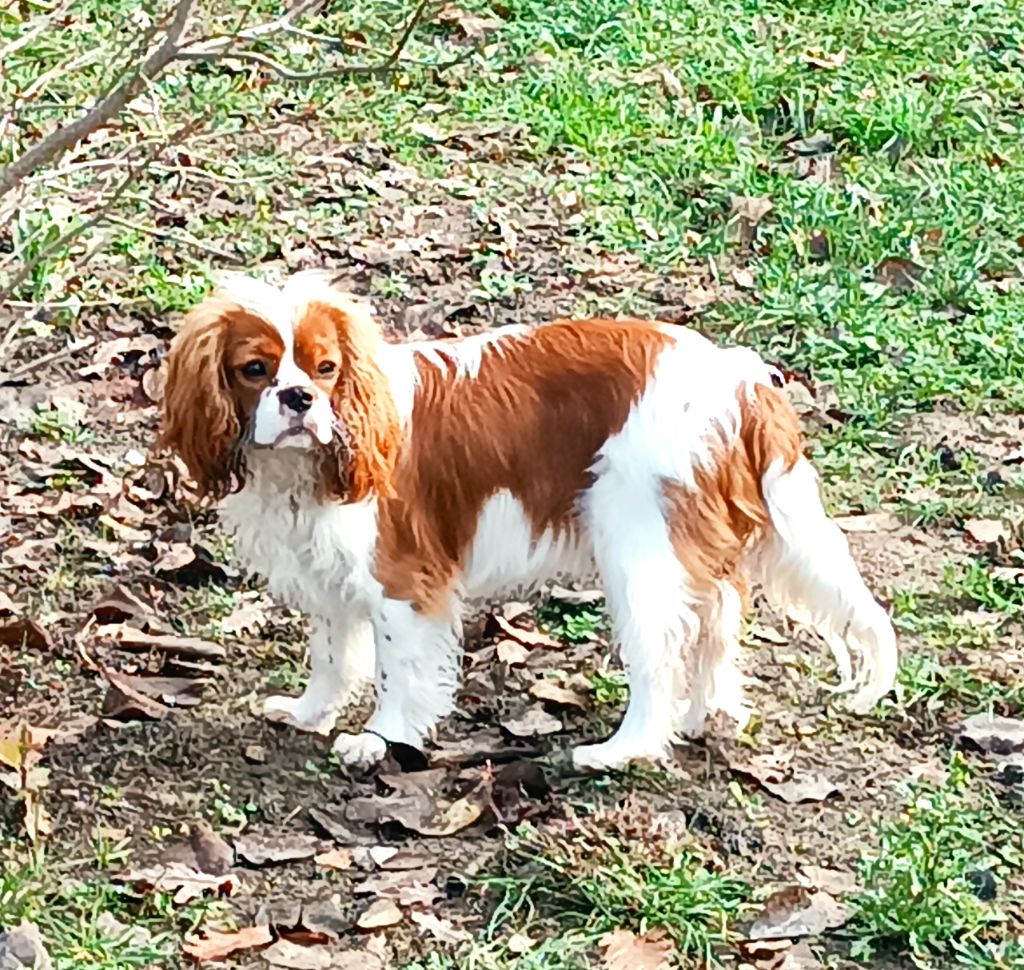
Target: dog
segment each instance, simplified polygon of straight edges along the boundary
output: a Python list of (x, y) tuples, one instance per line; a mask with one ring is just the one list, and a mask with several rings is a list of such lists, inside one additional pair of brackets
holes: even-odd
[(168, 355), (160, 446), (180, 455), (201, 496), (220, 502), (222, 519), (244, 564), (265, 578), (273, 595), (310, 616), (310, 678), (301, 697), (269, 697), (264, 712), (307, 730), (329, 733), (344, 702), (373, 679), (377, 703), (362, 732), (338, 735), (333, 746), (343, 763), (366, 768), (384, 757), (389, 742), (420, 746), (454, 704), (461, 671), (460, 626), (467, 605), (544, 583), (596, 577), (604, 588), (613, 633), (629, 678), (629, 702), (620, 726), (608, 740), (574, 749), (575, 768), (601, 772), (638, 760), (660, 760), (680, 738), (700, 736), (710, 713), (720, 711), (742, 726), (750, 715), (736, 658), (751, 586), (818, 632), (832, 650), (853, 711), (866, 712), (893, 687), (897, 645), (888, 615), (866, 588), (842, 533), (822, 509), (816, 472), (803, 455), (802, 435), (777, 373), (749, 348), (721, 348), (690, 329), (664, 323), (616, 319), (558, 320), (533, 327), (515, 325), (456, 340), (387, 341), (367, 304), (334, 288), (325, 274), (304, 271), (278, 285), (237, 274), (188, 313)]

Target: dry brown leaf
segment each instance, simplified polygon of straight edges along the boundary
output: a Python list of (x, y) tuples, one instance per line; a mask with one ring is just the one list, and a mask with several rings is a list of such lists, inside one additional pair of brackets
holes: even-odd
[(536, 630), (528, 630), (515, 626), (502, 615), (495, 613), (491, 618), (503, 635), (524, 645), (531, 648), (561, 648), (562, 644), (556, 640)]
[(152, 615), (152, 608), (123, 585), (117, 584), (107, 591), (97, 603), (88, 612), (101, 624), (117, 624), (133, 618)]
[(357, 918), (356, 925), (360, 928), (366, 930), (374, 930), (394, 926), (402, 922), (403, 918), (402, 912), (394, 901), (389, 899), (379, 899), (372, 904)]
[(533, 698), (559, 707), (568, 708), (586, 709), (589, 705), (589, 697), (574, 690), (559, 685), (548, 679), (543, 679), (532, 684), (529, 689), (529, 693)]
[(103, 665), (101, 673), (108, 683), (108, 688), (103, 700), (101, 710), (104, 717), (120, 720), (131, 720), (142, 719), (163, 720), (171, 711), (167, 706), (137, 689), (132, 682), (141, 678), (133, 678)]
[(202, 937), (193, 937), (185, 941), (183, 948), (184, 954), (197, 962), (219, 961), (239, 951), (257, 949), (273, 943), (273, 936), (268, 926), (253, 926), (230, 932), (207, 930)]
[(772, 202), (767, 197), (733, 196), (731, 202), (732, 212), (751, 227), (756, 226), (774, 207)]
[(204, 819), (198, 819), (190, 826), (189, 837), (189, 844), (199, 870), (205, 873), (216, 876), (224, 875), (234, 864), (235, 853), (229, 844), (213, 830), (210, 824)]
[(48, 742), (60, 732), (52, 729), (33, 726), (21, 719), (17, 719), (0, 723), (0, 765), (4, 765), (20, 772), (31, 768), (41, 761), (43, 750)]
[(503, 720), (500, 725), (511, 735), (521, 738), (528, 738), (548, 735), (561, 731), (563, 727), (562, 722), (556, 717), (548, 713), (540, 705), (529, 709), (520, 716)]
[(781, 783), (776, 783), (765, 781), (760, 782), (765, 789), (788, 803), (794, 803), (823, 801), (835, 794), (841, 794), (839, 787), (825, 776), (817, 773), (813, 773), (805, 776), (796, 777)]
[(918, 284), (926, 268), (909, 259), (898, 257), (884, 259), (875, 269), (875, 280), (880, 284), (898, 293), (913, 290)]
[(173, 901), (179, 905), (183, 905), (210, 892), (215, 895), (230, 894), (240, 886), (236, 873), (228, 873), (220, 876), (204, 873), (184, 863), (173, 862), (165, 865), (155, 865), (130, 871), (116, 878), (120, 882), (133, 886), (137, 891), (148, 892), (153, 891), (173, 894)]
[(1009, 527), (1003, 520), (995, 519), (969, 519), (964, 522), (964, 529), (968, 536), (975, 541), (984, 544), (994, 544), (1004, 542), (1012, 538), (1012, 533)]
[(26, 970), (53, 970), (53, 963), (38, 928), (35, 924), (22, 920), (18, 925), (6, 931), (0, 931), (0, 967), (13, 969), (22, 968)]
[(450, 920), (440, 918), (434, 914), (421, 912), (415, 910), (410, 913), (410, 920), (419, 927), (422, 931), (435, 940), (446, 945), (456, 945), (472, 939), (472, 935), (464, 929), (455, 926)]
[(411, 886), (431, 885), (439, 874), (436, 867), (426, 867), (417, 869), (386, 871), (376, 873), (352, 887), (353, 895), (364, 896), (369, 895), (386, 898), (398, 898), (401, 889)]
[(480, 819), (483, 813), (483, 807), (478, 800), (470, 797), (463, 797), (442, 808), (435, 817), (416, 830), (422, 835), (434, 837), (443, 837), (451, 835), (468, 827)]
[(189, 659), (218, 661), (224, 659), (226, 651), (222, 645), (198, 638), (164, 634), (147, 633), (125, 624), (111, 624), (96, 627), (93, 632), (96, 643), (107, 643), (111, 646), (133, 652), (150, 653), (161, 653)]
[(343, 847), (339, 847), (314, 855), (314, 861), (318, 866), (335, 871), (345, 871), (351, 868), (353, 864), (353, 854), (351, 849)]
[(272, 836), (249, 835), (235, 839), (235, 850), (238, 857), (251, 865), (259, 867), (314, 858), (321, 845), (320, 841), (313, 836), (301, 834)]
[(456, 28), (466, 39), (478, 39), (484, 37), (490, 32), (502, 26), (502, 21), (493, 17), (488, 17), (467, 11), (453, 3), (447, 3), (440, 9), (435, 17), (435, 22)]
[(640, 936), (628, 930), (621, 929), (604, 935), (599, 942), (606, 967), (610, 970), (671, 970), (676, 949), (663, 930), (655, 930)]
[(856, 874), (846, 871), (806, 864), (801, 867), (798, 877), (807, 888), (823, 891), (833, 896), (841, 896), (859, 891), (860, 887)]
[(510, 639), (502, 639), (496, 646), (496, 656), (499, 661), (504, 663), (509, 666), (515, 666), (525, 664), (529, 658), (530, 654), (527, 648), (517, 641)]
[(993, 760), (1011, 758), (1015, 761), (1023, 760), (1021, 754), (1024, 750), (1024, 720), (982, 713), (970, 716), (962, 724), (960, 730), (960, 738)]
[(286, 939), (280, 939), (261, 952), (262, 959), (272, 967), (279, 967), (288, 970), (330, 970), (334, 965), (333, 957), (329, 950), (316, 946), (304, 946)]
[(803, 60), (812, 66), (822, 69), (835, 69), (844, 65), (846, 61), (847, 55), (845, 50), (841, 50), (837, 52), (833, 53), (824, 52), (819, 50), (809, 50), (803, 54)]
[(818, 936), (827, 930), (837, 928), (845, 924), (850, 918), (850, 910), (826, 892), (821, 891), (811, 892), (801, 886), (790, 886), (775, 892), (766, 901), (747, 934), (751, 940), (789, 939), (807, 936)]
[(37, 621), (19, 617), (14, 617), (0, 622), (0, 646), (38, 650), (52, 650), (53, 642), (49, 634)]
[(268, 622), (267, 612), (271, 605), (265, 597), (261, 596), (257, 599), (243, 599), (237, 604), (229, 615), (220, 622), (220, 628), (225, 635), (232, 636), (238, 636), (245, 633), (254, 634), (261, 630)]
[(846, 533), (868, 533), (889, 532), (897, 530), (901, 524), (899, 518), (892, 512), (878, 511), (864, 514), (837, 516), (833, 519), (839, 527)]

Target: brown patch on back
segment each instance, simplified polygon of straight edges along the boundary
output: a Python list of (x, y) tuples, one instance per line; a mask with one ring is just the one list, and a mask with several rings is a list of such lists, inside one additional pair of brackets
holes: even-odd
[[(214, 295), (189, 312), (169, 354), (166, 389), (162, 404), (163, 420), (157, 447), (174, 451), (182, 458), (203, 497), (221, 498), (243, 486), (244, 467), (239, 441), (261, 393), (276, 373), (284, 347), (281, 337), (266, 319), (230, 301)], [(257, 359), (266, 365), (266, 377), (249, 379), (243, 372), (245, 365)]]
[[(344, 430), (344, 437), (335, 436), (335, 440), (321, 451), (320, 491), (323, 497), (355, 502), (374, 492), (381, 498), (394, 494), (393, 476), (402, 441), (402, 430), (387, 381), (376, 363), (375, 352), (380, 339), (379, 331), (364, 309), (354, 304), (350, 311), (329, 303), (310, 302), (295, 331), (295, 361), (332, 400), (332, 406)], [(335, 363), (336, 371), (329, 375), (319, 374), (319, 367), (326, 361)]]
[(669, 505), (668, 518), (671, 538), (676, 554), (685, 568), (698, 595), (706, 594), (721, 578), (732, 581), (743, 597), (746, 593), (746, 584), (737, 567), (752, 538), (767, 526), (768, 520), (761, 483), (765, 471), (773, 461), (780, 459), (789, 471), (802, 455), (802, 438), (796, 413), (782, 394), (773, 388), (756, 385), (752, 400), (739, 390), (741, 424), (738, 437), (733, 442), (722, 438), (712, 450), (716, 460), (708, 466), (695, 469), (695, 490), (671, 481), (664, 484), (664, 492)]
[(588, 470), (605, 441), (623, 427), (631, 407), (650, 380), (658, 355), (673, 339), (654, 325), (638, 321), (595, 320), (578, 322), (558, 321), (520, 337), (510, 336), (485, 349), (477, 377), (454, 377), (453, 370), (443, 371), (424, 359), (419, 360), (420, 385), (414, 404), (410, 438), (395, 473), (396, 497), (381, 503), (377, 568), (387, 595), (411, 600), (424, 610), (445, 610), (444, 595), (471, 543), (485, 501), (505, 489), (522, 503), (536, 539), (548, 529), (572, 530), (576, 498), (591, 484)]

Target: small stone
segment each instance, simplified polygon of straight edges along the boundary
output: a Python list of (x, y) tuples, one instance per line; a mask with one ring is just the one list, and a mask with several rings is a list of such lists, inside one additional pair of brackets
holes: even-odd
[(266, 750), (264, 746), (259, 744), (249, 744), (244, 751), (244, 757), (246, 761), (252, 764), (264, 764), (266, 761)]
[(53, 970), (53, 963), (45, 947), (38, 928), (34, 924), (24, 922), (9, 932), (0, 932), (0, 970)]

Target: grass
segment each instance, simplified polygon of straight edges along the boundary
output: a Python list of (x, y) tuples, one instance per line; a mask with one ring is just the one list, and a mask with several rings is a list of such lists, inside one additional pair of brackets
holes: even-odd
[(487, 931), (490, 952), (497, 960), (513, 935), (540, 941), (517, 966), (523, 970), (560, 970), (583, 965), (604, 933), (624, 927), (643, 932), (664, 927), (682, 955), (716, 963), (719, 947), (730, 939), (729, 925), (743, 909), (750, 889), (743, 881), (721, 871), (719, 860), (693, 836), (649, 839), (655, 820), (646, 810), (602, 812), (567, 823), (565, 831), (550, 833), (524, 826), (507, 840), (506, 875), (487, 879), (482, 883), (498, 900)]
[(853, 900), (854, 959), (871, 960), (881, 942), (907, 949), (918, 966), (929, 968), (945, 954), (965, 966), (1010, 968), (1024, 959), (1024, 932), (1012, 929), (1008, 912), (1024, 908), (1024, 894), (1019, 888), (1007, 890), (1006, 881), (1024, 862), (1024, 838), (1002, 804), (974, 785), (965, 762), (956, 757), (951, 762), (949, 779), (945, 786), (913, 785), (898, 820), (881, 826), (879, 850), (863, 858), (859, 874), (866, 890)]
[[(109, 882), (102, 871), (83, 879), (76, 860), (61, 860), (38, 851), (18, 858), (5, 858), (0, 869), (0, 927), (13, 930), (23, 919), (38, 926), (56, 970), (130, 970), (152, 966), (169, 967), (179, 965), (180, 936), (199, 925), (210, 905), (198, 903), (182, 909), (173, 905), (169, 895), (154, 893), (141, 899)], [(91, 864), (104, 868), (117, 859), (97, 848), (97, 858)]]

